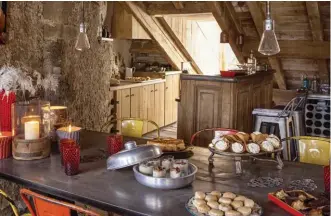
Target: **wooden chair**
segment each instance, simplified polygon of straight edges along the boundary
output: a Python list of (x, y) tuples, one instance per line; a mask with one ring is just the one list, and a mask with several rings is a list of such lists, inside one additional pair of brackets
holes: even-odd
[[(13, 212), (15, 216), (19, 216), (19, 213), (17, 208), (13, 200), (2, 190), (0, 190), (0, 195), (5, 198), (8, 202), (10, 206), (11, 207)], [(25, 215), (27, 216), (27, 214)]]
[(143, 128), (144, 124), (150, 123), (154, 125), (156, 127), (157, 131), (157, 138), (161, 137), (160, 136), (160, 129), (158, 125), (153, 121), (145, 119), (137, 118), (118, 118), (120, 119), (115, 119), (105, 123), (102, 127), (101, 132), (102, 130), (102, 129), (110, 125), (119, 121), (121, 122), (121, 133), (123, 136), (134, 137), (138, 137), (138, 138), (142, 137), (143, 133)]
[[(68, 203), (51, 198), (44, 196), (34, 192), (27, 189), (21, 189), (20, 194), (24, 202), (28, 208), (32, 216), (70, 216), (71, 214), (71, 210), (73, 210), (84, 215), (91, 216), (100, 216), (100, 215), (94, 212), (80, 207), (73, 204)], [(29, 202), (29, 197), (33, 199), (33, 204)]]
[(297, 146), (297, 150), (296, 154), (299, 162), (315, 164), (320, 165), (329, 165), (330, 161), (330, 139), (317, 137), (305, 136), (297, 136), (293, 137), (290, 137), (286, 139), (289, 140), (291, 144), (296, 144)]

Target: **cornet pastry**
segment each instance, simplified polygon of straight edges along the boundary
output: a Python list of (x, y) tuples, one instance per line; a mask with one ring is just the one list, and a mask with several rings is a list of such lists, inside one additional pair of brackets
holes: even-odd
[(250, 135), (244, 132), (239, 132), (235, 134), (237, 135), (237, 136), (246, 143), (249, 141)]
[(233, 201), (231, 204), (231, 206), (235, 209), (236, 209), (243, 206), (244, 205), (243, 201)]
[(210, 211), (210, 207), (205, 204), (203, 204), (198, 206), (197, 205), (197, 210), (201, 213), (205, 214), (209, 212)]
[(242, 143), (236, 142), (231, 144), (231, 148), (232, 152), (237, 153), (243, 153), (245, 150), (244, 145)]
[(208, 213), (209, 216), (222, 216), (225, 214), (223, 212), (217, 209), (211, 209)]
[(220, 197), (218, 201), (220, 204), (224, 204), (229, 205), (232, 201), (230, 198), (222, 197), (221, 198)]
[(271, 142), (267, 141), (263, 141), (261, 144), (261, 149), (266, 152), (272, 152), (274, 151), (274, 147)]
[(281, 147), (281, 145), (279, 139), (274, 137), (270, 137), (266, 138), (266, 141), (268, 141), (272, 144), (275, 149), (276, 147), (276, 149)]
[(230, 205), (224, 204), (219, 204), (219, 210), (226, 212), (227, 211), (232, 210), (232, 207)]
[(225, 216), (241, 216), (241, 213), (237, 211), (233, 210), (229, 210), (231, 211), (226, 211), (225, 214)]
[(193, 205), (196, 207), (200, 205), (204, 205), (203, 204), (205, 205), (206, 204), (205, 200), (201, 199), (194, 199), (193, 201)]
[(200, 191), (196, 191), (195, 194), (195, 199), (204, 199), (206, 195), (205, 194), (205, 193)]
[(147, 141), (147, 145), (155, 145), (159, 147), (160, 147), (163, 152), (177, 152), (185, 149), (185, 144), (183, 140), (182, 139), (166, 138), (154, 138), (156, 139), (149, 140)]
[(253, 142), (259, 144), (264, 141), (265, 141), (265, 139), (269, 136), (266, 134), (262, 134), (261, 132), (257, 131), (254, 132), (250, 134), (252, 135), (250, 135), (252, 139)]
[(258, 144), (254, 143), (250, 143), (248, 144), (247, 145), (247, 150), (249, 153), (256, 154), (260, 152), (260, 146)]
[(236, 142), (243, 143), (245, 142), (238, 136), (234, 134), (230, 134), (232, 135), (225, 135), (222, 137), (228, 140), (232, 143)]
[(252, 210), (251, 208), (247, 207), (240, 207), (236, 210), (239, 212), (244, 216), (247, 216), (251, 214)]
[(234, 193), (230, 192), (225, 192), (222, 197), (232, 199), (234, 199), (236, 196)]
[(253, 208), (255, 204), (253, 200), (249, 199), (245, 199), (244, 202), (244, 206), (246, 207)]
[(222, 139), (220, 138), (215, 138), (212, 140), (212, 144), (215, 145), (216, 145), (216, 143), (220, 140)]
[(212, 201), (217, 201), (217, 197), (214, 195), (209, 194), (207, 195), (206, 195), (205, 199), (207, 202)]
[(226, 139), (221, 139), (217, 141), (215, 145), (215, 148), (220, 151), (226, 151), (230, 146), (230, 142)]
[(214, 209), (218, 209), (219, 203), (216, 201), (208, 201), (207, 204), (210, 208)]

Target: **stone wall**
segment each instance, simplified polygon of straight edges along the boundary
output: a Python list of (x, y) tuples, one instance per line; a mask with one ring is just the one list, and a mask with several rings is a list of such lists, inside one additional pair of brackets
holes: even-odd
[(9, 2), (8, 7), (8, 33), (9, 39), (6, 45), (0, 47), (0, 66), (7, 63), (17, 66), (23, 66), (44, 73), (61, 73), (59, 90), (56, 95), (52, 95), (46, 98), (55, 104), (66, 104), (69, 108), (69, 115), (75, 124), (84, 128), (92, 130), (99, 130), (105, 119), (110, 113), (111, 108), (110, 99), (110, 92), (108, 91), (110, 78), (123, 70), (124, 66), (130, 64), (129, 41), (114, 40), (113, 42), (103, 42), (99, 43), (97, 39), (97, 33), (100, 22), (101, 15), (105, 17), (107, 5), (105, 2), (85, 2), (85, 20), (87, 24), (87, 33), (90, 41), (91, 49), (81, 52), (74, 49), (75, 42), (79, 29), (79, 25), (82, 19), (82, 2)]

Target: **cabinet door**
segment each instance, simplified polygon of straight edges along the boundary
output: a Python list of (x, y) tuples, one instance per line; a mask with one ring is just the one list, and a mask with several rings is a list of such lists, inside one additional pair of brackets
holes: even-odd
[(167, 125), (171, 124), (173, 121), (173, 106), (174, 95), (173, 97), (174, 90), (175, 84), (174, 86), (173, 80), (174, 80), (172, 75), (169, 75), (165, 77), (166, 81), (165, 86), (165, 111), (164, 120), (164, 124)]
[[(136, 118), (146, 119), (148, 118), (147, 113), (147, 97), (146, 92), (147, 94), (146, 88), (142, 87), (138, 87), (134, 88), (131, 88), (131, 92), (130, 96), (131, 100), (131, 109), (130, 107), (131, 113), (131, 117)], [(143, 134), (147, 132), (147, 124), (144, 124), (143, 130)]]
[(253, 110), (255, 108), (264, 108), (262, 94), (261, 89), (261, 85), (255, 85), (253, 86), (252, 97), (253, 97), (252, 106)]
[(175, 99), (178, 98), (179, 98), (179, 94), (180, 80), (180, 75), (172, 75), (172, 79), (173, 83), (172, 90), (173, 91), (172, 96), (172, 122), (177, 122), (178, 110), (178, 104)]
[[(130, 117), (130, 89), (124, 89), (122, 90), (118, 90), (116, 94), (116, 97), (118, 102), (116, 108), (116, 117), (117, 119), (126, 117)], [(119, 121), (117, 125), (117, 130), (121, 131), (121, 124)]]
[[(153, 121), (155, 121), (155, 100), (154, 85), (147, 85), (143, 87), (146, 89), (146, 93), (147, 111), (147, 119)], [(155, 126), (153, 124), (149, 123), (147, 125), (147, 132), (149, 132), (153, 130), (155, 130)]]
[(163, 127), (164, 125), (164, 111), (165, 107), (164, 102), (165, 98), (164, 97), (164, 92), (165, 86), (164, 88), (164, 83), (158, 83), (160, 84), (155, 84), (154, 90), (155, 94), (155, 122), (160, 126), (158, 127)]
[(252, 127), (252, 98), (250, 95), (250, 88), (249, 86), (245, 87), (240, 86), (241, 89), (237, 92), (237, 100), (236, 123), (236, 129), (241, 131), (250, 132)]

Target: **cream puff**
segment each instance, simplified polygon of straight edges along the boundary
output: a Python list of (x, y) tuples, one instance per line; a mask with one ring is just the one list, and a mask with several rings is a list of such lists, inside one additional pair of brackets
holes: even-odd
[(244, 216), (249, 216), (251, 214), (252, 210), (251, 208), (247, 207), (240, 207), (236, 210), (239, 212)]
[(244, 206), (246, 207), (253, 208), (255, 204), (253, 200), (251, 199), (245, 199), (244, 202)]
[(235, 209), (236, 209), (243, 206), (244, 205), (243, 201), (241, 201), (235, 200), (237, 201), (233, 201), (231, 204), (231, 206)]
[(217, 191), (213, 191), (209, 194), (217, 196), (219, 199), (222, 195), (221, 192)]
[(222, 216), (225, 214), (223, 212), (217, 209), (211, 209), (208, 213), (209, 216)]
[(196, 207), (199, 212), (205, 214), (206, 214), (210, 211), (210, 207), (205, 204), (201, 204), (203, 205), (200, 205)]
[(236, 201), (245, 201), (243, 200), (248, 199), (244, 196), (240, 195), (235, 198), (233, 199)]
[(268, 141), (263, 141), (261, 144), (261, 149), (266, 152), (272, 152), (274, 151), (274, 147), (272, 143)]
[(200, 191), (196, 191), (195, 194), (195, 199), (203, 199), (207, 196), (206, 195), (204, 192)]
[(241, 216), (241, 213), (237, 211), (233, 210), (229, 210), (231, 211), (226, 211), (225, 214), (225, 216)]
[(221, 204), (230, 204), (232, 201), (230, 198), (222, 197), (220, 198), (219, 198), (218, 202)]
[(205, 199), (207, 202), (210, 201), (217, 201), (218, 197), (217, 199), (217, 196), (209, 194), (207, 194), (205, 198)]
[(210, 208), (214, 209), (218, 209), (219, 205), (220, 204), (216, 201), (208, 201), (207, 204)]
[(205, 200), (201, 199), (194, 199), (193, 201), (193, 205), (196, 207), (203, 204), (206, 204)]
[(223, 204), (219, 204), (219, 210), (226, 212), (227, 211), (232, 210), (232, 207), (229, 205)]
[(227, 198), (234, 199), (236, 196), (234, 193), (230, 192), (225, 192), (222, 197)]
[(247, 150), (249, 153), (256, 154), (260, 152), (260, 146), (258, 144), (254, 143), (250, 143), (248, 144), (247, 145)]

